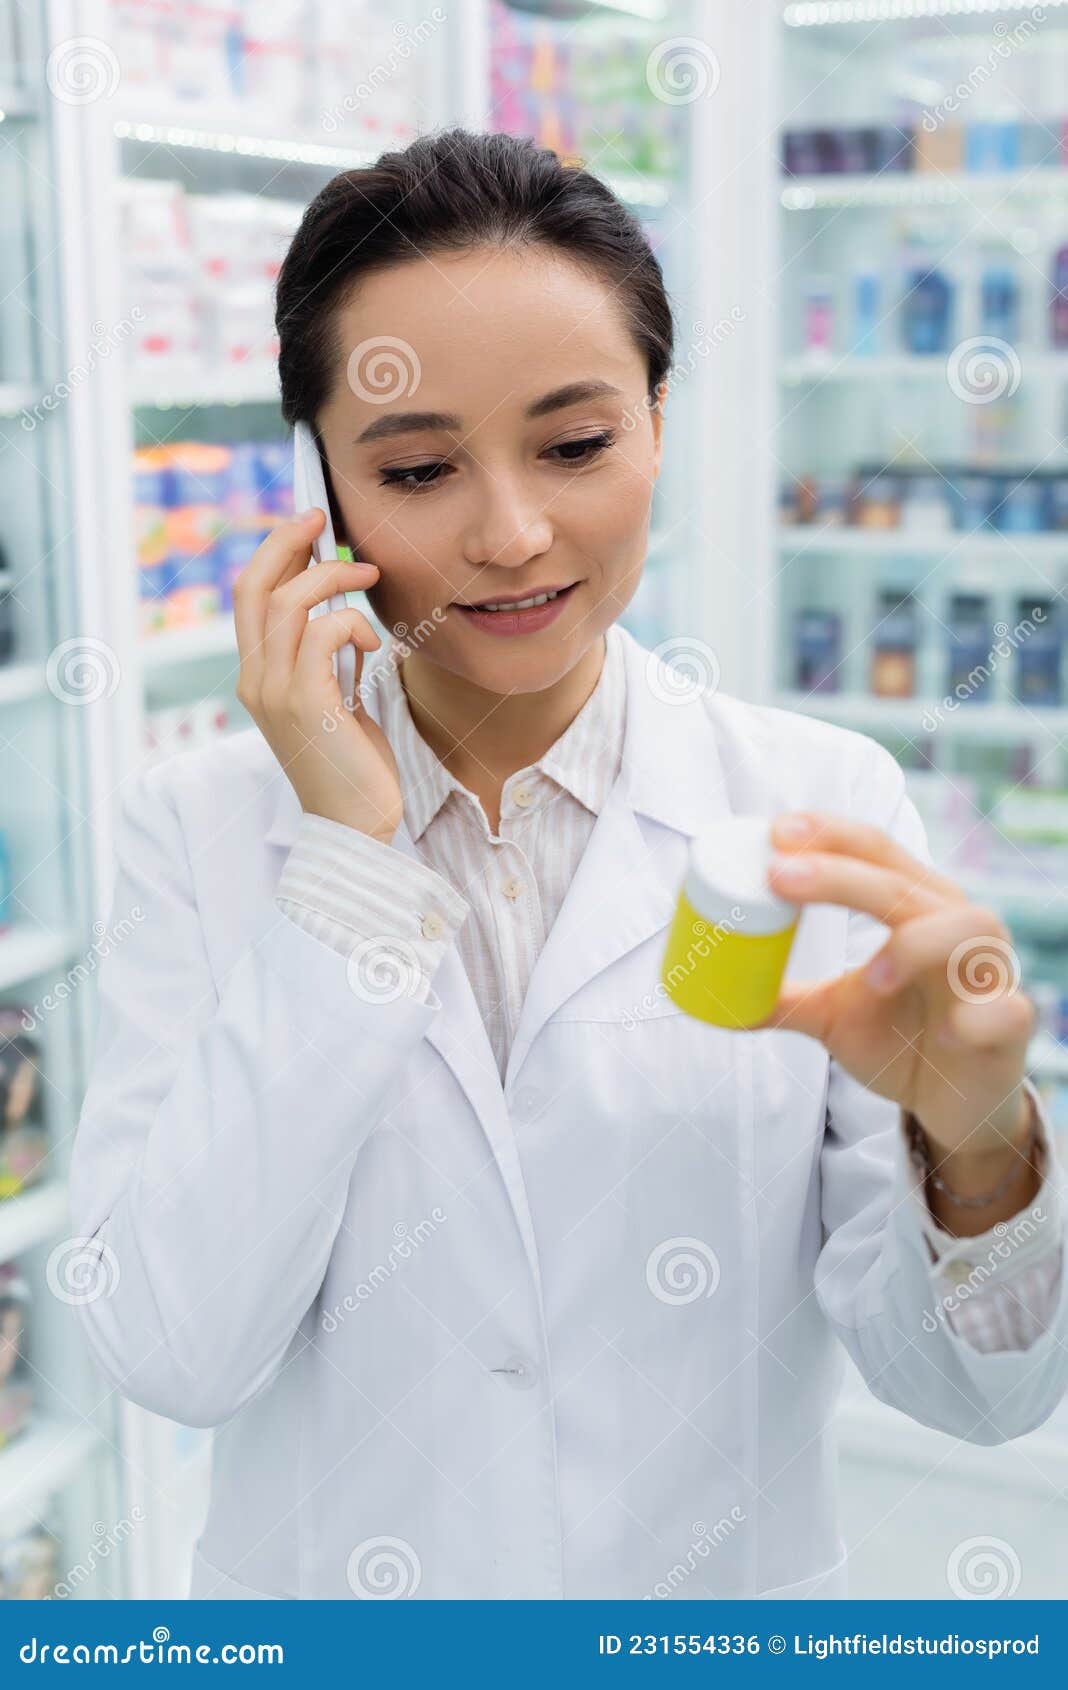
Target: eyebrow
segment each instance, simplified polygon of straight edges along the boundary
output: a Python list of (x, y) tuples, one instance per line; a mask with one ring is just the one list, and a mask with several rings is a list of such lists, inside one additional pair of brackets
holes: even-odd
[[(392, 413), (380, 417), (370, 424), (353, 441), (353, 445), (364, 445), (405, 433), (438, 430), (460, 430), (463, 425), (462, 418), (455, 413), (425, 411)], [(601, 398), (622, 396), (620, 390), (604, 380), (590, 379), (570, 383), (546, 393), (527, 406), (524, 417), (533, 420), (567, 407)]]

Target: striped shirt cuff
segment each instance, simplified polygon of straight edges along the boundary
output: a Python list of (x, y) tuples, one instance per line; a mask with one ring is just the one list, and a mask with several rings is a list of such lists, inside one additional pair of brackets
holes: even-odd
[(1023, 1082), (1040, 1122), (1037, 1162), (1042, 1182), (1032, 1202), (1006, 1222), (1000, 1223), (981, 1234), (964, 1237), (953, 1235), (937, 1222), (928, 1205), (919, 1174), (913, 1169), (911, 1197), (933, 1257), (932, 1271), (950, 1327), (978, 1350), (985, 1352), (1026, 1349), (1048, 1328), (1059, 1300), (1064, 1258), (1063, 1204), (1060, 1191), (1064, 1175), (1052, 1146), (1047, 1113), (1032, 1080)]
[(351, 959), (373, 994), (397, 969), (406, 975), (406, 992), (425, 1002), (433, 974), (471, 908), (467, 901), (435, 870), (389, 845), (337, 821), (305, 811), (279, 880), (274, 901), (283, 914), (317, 939)]

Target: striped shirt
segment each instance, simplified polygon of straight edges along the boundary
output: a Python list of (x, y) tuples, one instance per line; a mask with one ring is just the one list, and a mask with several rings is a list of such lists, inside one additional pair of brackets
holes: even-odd
[[(626, 711), (626, 677), (618, 625), (606, 632), (604, 659), (596, 687), (565, 731), (536, 762), (511, 774), (502, 786), (499, 833), (493, 834), (479, 798), (450, 773), (415, 728), (403, 684), (401, 646), (393, 640), (387, 659), (374, 666), (379, 720), (398, 764), (405, 822), (419, 860), (335, 820), (305, 812), (278, 885), (276, 901), (284, 915), (349, 959), (363, 992), (388, 994), (402, 990), (425, 1001), (434, 972), (450, 943), (457, 943), (502, 1077), (534, 963), (558, 914), (595, 822), (622, 766)], [(1059, 1289), (1062, 1257), (1054, 1226), (1020, 1248), (1010, 1274), (1002, 1267), (995, 1284), (982, 1269), (1001, 1237), (993, 1231), (961, 1239), (937, 1225), (916, 1177), (911, 1197), (929, 1248), (964, 1289), (946, 1300), (947, 1323), (980, 1351), (1026, 1349), (1047, 1326)], [(978, 1268), (974, 1288), (967, 1279)]]

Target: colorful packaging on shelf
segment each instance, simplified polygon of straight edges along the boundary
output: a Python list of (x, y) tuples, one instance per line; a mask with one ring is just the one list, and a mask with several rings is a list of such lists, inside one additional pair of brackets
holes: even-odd
[(232, 608), (232, 582), (274, 524), (292, 513), (293, 456), (291, 442), (244, 442), (231, 446), (184, 441), (135, 453), (135, 522), (142, 632), (147, 635), (172, 628), (189, 628)]
[(45, 1175), (49, 1135), (43, 1123), (43, 1100), (41, 1078), (42, 1054), (38, 1040), (25, 1030), (24, 1012), (16, 1008), (0, 1008), (0, 1200), (14, 1196)]
[(14, 1526), (0, 1519), (0, 1600), (32, 1601), (49, 1599), (57, 1593), (59, 1574), (59, 1540), (46, 1521), (30, 1520)]
[(205, 744), (229, 730), (233, 724), (234, 716), (232, 700), (223, 694), (196, 701), (190, 706), (151, 710), (145, 714), (144, 749), (147, 763), (161, 761), (180, 751)]
[(905, 349), (912, 355), (928, 356), (946, 352), (949, 348), (953, 313), (953, 291), (947, 279), (937, 270), (925, 266), (910, 270), (907, 276), (905, 296), (902, 307), (902, 315)]
[(1044, 529), (1046, 514), (1046, 491), (1040, 479), (1029, 473), (1018, 478), (1010, 477), (1001, 478), (1001, 483), (994, 511), (994, 523), (999, 531), (1007, 533), (1038, 533)]
[(1064, 866), (1068, 849), (1068, 790), (1014, 784), (994, 790), (990, 814), (990, 870), (1016, 881), (1032, 880), (1039, 894), (1044, 889), (1053, 896), (1057, 887), (1063, 885)]
[(27, 1327), (30, 1289), (15, 1263), (0, 1264), (0, 1451), (27, 1428), (33, 1407), (32, 1378), (28, 1362)]
[(1015, 630), (1019, 632), (1016, 647), (1015, 694), (1021, 704), (1044, 707), (1060, 706), (1062, 699), (1062, 653), (1061, 600), (1053, 598), (1020, 597), (1017, 601)]
[(889, 589), (880, 591), (876, 623), (872, 636), (870, 687), (872, 695), (886, 697), (911, 697), (915, 694), (917, 637), (916, 618), (916, 604), (912, 594)]
[(806, 693), (836, 693), (840, 687), (839, 668), (841, 657), (841, 617), (836, 613), (815, 609), (802, 608), (796, 615), (795, 634), (796, 651), (794, 685)]
[(994, 633), (989, 599), (985, 595), (962, 592), (952, 595), (950, 602), (947, 653), (948, 662), (947, 691), (960, 704), (989, 702), (992, 692), (990, 679), (993, 657), (991, 649)]
[(1020, 161), (1020, 129), (1017, 121), (980, 121), (965, 122), (965, 167), (969, 172), (986, 173), (1019, 169)]

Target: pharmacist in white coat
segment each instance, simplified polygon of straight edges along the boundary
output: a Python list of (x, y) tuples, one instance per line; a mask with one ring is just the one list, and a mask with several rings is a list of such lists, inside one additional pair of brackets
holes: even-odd
[[(951, 963), (963, 946), (1009, 956), (1006, 929), (931, 865), (922, 826), (891, 755), (861, 734), (691, 686), (615, 622), (639, 577), (660, 447), (660, 412), (643, 408), (656, 277), (642, 239), (601, 186), (512, 139), (450, 137), (310, 209), (279, 282), (286, 416), (315, 419), (331, 471), (336, 521), (363, 561), (305, 568), (323, 513), (302, 514), (266, 539), (237, 585), (240, 692), (256, 726), (150, 769), (124, 794), (112, 946), (103, 964), (97, 1061), (76, 1139), (71, 1183), (74, 1226), (85, 1239), (80, 1307), (95, 1358), (119, 1392), (166, 1417), (215, 1429), (211, 1510), (195, 1556), (194, 1596), (276, 1598), (596, 1598), (844, 1595), (846, 1578), (835, 1488), (833, 1410), (846, 1352), (877, 1397), (915, 1419), (980, 1445), (1017, 1437), (1048, 1417), (1068, 1384), (1063, 1172), (1024, 1066), (1034, 1007), (1013, 981), (961, 991)], [(682, 1013), (660, 985), (660, 961), (693, 838), (727, 816), (812, 817), (793, 838), (777, 822), (771, 885), (805, 907), (778, 1008), (756, 1031), (724, 1031)], [(370, 239), (397, 240), (396, 258), (335, 304), (343, 349), (382, 330), (419, 353), (420, 391), (387, 398), (331, 377), (329, 338), (300, 338), (324, 302), (313, 280), (361, 263)], [(447, 227), (511, 193), (538, 249), (460, 245), (413, 260), (420, 229)], [(361, 587), (404, 643), (381, 642), (357, 609), (307, 618), (330, 593)], [(344, 708), (329, 660), (348, 641), (362, 653), (358, 709)], [(621, 242), (607, 280), (567, 254), (595, 225), (597, 265)], [(864, 966), (879, 948), (897, 975), (869, 981)], [(556, 594), (520, 612), (475, 607)]]

